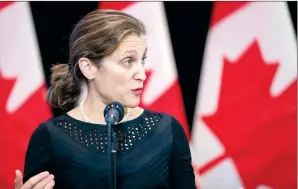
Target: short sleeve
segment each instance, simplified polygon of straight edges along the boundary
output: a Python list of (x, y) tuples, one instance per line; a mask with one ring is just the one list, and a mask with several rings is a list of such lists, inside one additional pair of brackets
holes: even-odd
[(189, 143), (184, 130), (181, 124), (174, 118), (172, 118), (173, 143), (172, 149), (171, 162), (171, 189), (194, 189), (196, 188), (195, 184), (195, 180), (194, 173), (192, 165), (192, 160), (190, 150)]
[(23, 181), (24, 183), (32, 177), (44, 171), (49, 171), (50, 166), (51, 154), (51, 140), (48, 129), (45, 124), (40, 124), (34, 131), (30, 138), (30, 139), (26, 153), (25, 160)]

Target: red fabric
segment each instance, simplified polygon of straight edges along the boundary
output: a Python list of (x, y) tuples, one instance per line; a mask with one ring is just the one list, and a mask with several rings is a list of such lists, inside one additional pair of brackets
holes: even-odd
[(135, 3), (136, 2), (130, 1), (126, 2), (126, 1), (117, 2), (113, 1), (109, 2), (107, 1), (103, 1), (99, 3), (99, 8), (102, 9), (107, 9), (122, 10)]
[[(278, 63), (268, 65), (263, 59), (257, 42), (254, 42), (235, 63), (224, 58), (224, 65), (221, 89), (218, 108), (215, 114), (203, 117), (202, 119), (217, 136), (224, 146), (226, 150), (225, 157), (232, 157), (240, 175), (247, 189), (254, 189), (259, 185), (264, 184), (278, 188), (295, 188), (296, 184), (296, 166), (297, 157), (295, 149), (297, 149), (296, 138), (296, 129), (297, 125), (296, 120), (296, 102), (297, 80), (292, 83), (290, 87), (277, 97), (271, 97), (270, 92), (270, 85), (278, 67)], [(218, 161), (216, 160), (202, 168), (201, 173), (208, 170), (207, 166), (211, 168)]]
[(8, 113), (6, 109), (6, 105), (11, 91), (14, 86), (16, 79), (5, 79), (2, 75), (0, 70), (0, 84), (1, 88), (0, 99), (0, 110), (1, 124), (0, 141), (0, 149), (4, 149), (5, 154), (0, 156), (1, 169), (0, 170), (0, 187), (4, 189), (13, 188), (14, 181), (15, 177), (15, 170), (19, 169), (23, 172), (25, 152), (27, 148), (28, 142), (33, 131), (40, 123), (51, 117), (51, 111), (44, 99), (45, 95), (46, 88), (45, 84), (43, 85), (33, 94), (28, 99), (17, 111), (12, 113)]
[[(0, 158), (0, 189), (7, 189), (14, 188), (15, 170), (18, 169), (23, 171), (25, 154), (27, 148), (28, 142), (33, 131), (40, 123), (51, 117), (51, 110), (45, 101), (45, 97), (46, 87), (45, 83), (34, 92), (16, 111), (11, 113), (7, 111), (7, 103), (11, 94), (12, 90), (15, 85), (17, 81), (17, 76), (13, 78), (5, 78), (0, 69), (0, 130), (1, 128), (0, 137), (0, 148), (2, 151)], [(9, 6), (13, 5), (13, 2), (0, 2), (0, 15), (1, 11)], [(7, 63), (1, 62), (5, 66), (1, 67), (4, 70)]]
[[(285, 65), (278, 61), (270, 62), (266, 60), (273, 55), (274, 49), (270, 47), (277, 41), (272, 40), (269, 45), (264, 42), (265, 38), (260, 31), (267, 32), (266, 35), (271, 35), (270, 31), (277, 28), (255, 28), (259, 25), (266, 24), (264, 20), (270, 20), (270, 16), (276, 8), (271, 6), (267, 10), (260, 4), (255, 3), (254, 9), (248, 9), (244, 12), (240, 12), (249, 6), (253, 2), (215, 2), (213, 11), (208, 43), (212, 44), (208, 50), (220, 59), (218, 66), (223, 62), (223, 67), (220, 73), (220, 84), (219, 96), (215, 113), (205, 115), (200, 112), (199, 119), (201, 119), (214, 136), (208, 139), (218, 141), (223, 146), (224, 150), (223, 154), (216, 156), (200, 167), (194, 166), (199, 178), (209, 174), (217, 168), (228, 158), (232, 158), (232, 163), (236, 168), (236, 173), (246, 189), (255, 189), (260, 186), (264, 185), (272, 188), (283, 188), (292, 189), (297, 188), (297, 175), (296, 171), (297, 163), (297, 78), (292, 81), (286, 89), (276, 96), (271, 95), (272, 86), (276, 77), (278, 69)], [(265, 19), (255, 20), (256, 26), (251, 20), (246, 29), (239, 28), (239, 18), (247, 19), (249, 13), (252, 18), (256, 12), (259, 15), (262, 6), (264, 9), (264, 15)], [(286, 35), (289, 35), (286, 30), (280, 30), (280, 33), (274, 33), (274, 36), (282, 38)], [(222, 177), (229, 178), (224, 171), (217, 169), (217, 174), (222, 174)], [(230, 38), (230, 44), (217, 42), (226, 38)], [(244, 50), (239, 54), (235, 53), (235, 49), (240, 46)], [(234, 41), (229, 35), (243, 36)], [(292, 56), (286, 63), (295, 64)], [(249, 31), (254, 35), (254, 41), (250, 40)], [(274, 23), (281, 24), (280, 20), (271, 19)], [(205, 74), (214, 74), (210, 72), (202, 74), (202, 80), (204, 81)], [(245, 47), (241, 46), (245, 41), (248, 41)], [(229, 57), (237, 57), (236, 60), (230, 60)], [(230, 32), (228, 34), (227, 26), (231, 27)], [(209, 61), (214, 67), (217, 63)], [(227, 25), (222, 25), (224, 20)], [(280, 51), (286, 51), (286, 49), (280, 49)], [(238, 183), (236, 178), (233, 182)], [(280, 19), (286, 19), (281, 16)], [(288, 40), (285, 44), (289, 44)], [(210, 151), (206, 148), (206, 152)], [(278, 60), (282, 58), (277, 57)], [(233, 171), (231, 167), (228, 168)]]
[(218, 23), (229, 16), (235, 12), (240, 10), (243, 7), (248, 4), (250, 3), (248, 2), (244, 2), (244, 1), (242, 2), (215, 2), (214, 4), (212, 16), (211, 21), (211, 27)]
[(13, 2), (0, 2), (0, 10), (5, 8), (8, 7), (8, 6), (13, 4)]

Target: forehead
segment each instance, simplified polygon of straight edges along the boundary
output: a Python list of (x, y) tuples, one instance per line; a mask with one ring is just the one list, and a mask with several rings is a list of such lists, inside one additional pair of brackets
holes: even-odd
[(118, 47), (115, 51), (115, 54), (120, 55), (133, 52), (133, 53), (142, 54), (143, 54), (147, 47), (146, 40), (147, 39), (143, 36), (131, 35), (126, 37), (121, 41), (121, 42)]

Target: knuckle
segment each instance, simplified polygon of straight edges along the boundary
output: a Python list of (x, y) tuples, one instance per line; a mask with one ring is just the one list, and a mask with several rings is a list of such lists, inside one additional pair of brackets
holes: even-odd
[(37, 181), (36, 179), (32, 178), (30, 179), (29, 179), (28, 183), (31, 187), (35, 185)]

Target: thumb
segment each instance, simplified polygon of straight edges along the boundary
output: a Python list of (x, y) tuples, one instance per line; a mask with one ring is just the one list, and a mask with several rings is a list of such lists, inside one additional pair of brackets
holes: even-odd
[(16, 170), (15, 172), (16, 176), (15, 181), (15, 189), (20, 189), (23, 185), (23, 176), (20, 170)]

